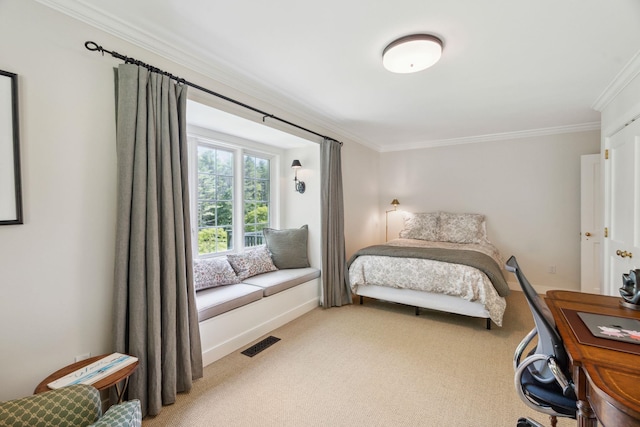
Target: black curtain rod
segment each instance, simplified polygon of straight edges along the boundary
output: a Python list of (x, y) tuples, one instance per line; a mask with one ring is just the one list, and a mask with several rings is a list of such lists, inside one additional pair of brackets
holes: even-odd
[(122, 60), (126, 63), (137, 65), (159, 74), (165, 75), (181, 84), (189, 86), (222, 99), (255, 112), (261, 114), (263, 123), (267, 117), (281, 122), (319, 137), (337, 142), (342, 146), (343, 143), (332, 138), (321, 134), (276, 116), (211, 90), (174, 75), (170, 73), (136, 59), (120, 54), (114, 51), (110, 51), (105, 49), (101, 46), (92, 41), (86, 41), (85, 46), (88, 50), (101, 52), (103, 56), (105, 52), (116, 58)]

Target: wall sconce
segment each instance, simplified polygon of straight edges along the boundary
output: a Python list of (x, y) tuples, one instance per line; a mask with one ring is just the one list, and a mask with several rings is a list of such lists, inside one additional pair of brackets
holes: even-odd
[(389, 210), (387, 210), (385, 214), (386, 216), (385, 220), (386, 218), (385, 242), (388, 241), (388, 213), (397, 210), (397, 206), (400, 204), (398, 200), (394, 198), (390, 204), (393, 205), (393, 209)]
[(301, 168), (301, 164), (299, 160), (293, 160), (291, 167), (295, 170), (295, 175), (294, 179), (295, 185), (295, 190), (300, 193), (304, 193), (306, 188), (305, 183), (297, 178), (297, 170)]

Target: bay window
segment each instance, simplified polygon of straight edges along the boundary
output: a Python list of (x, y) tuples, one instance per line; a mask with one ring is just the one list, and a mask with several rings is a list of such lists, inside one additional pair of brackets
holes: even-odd
[(205, 257), (227, 252), (238, 252), (245, 248), (264, 244), (262, 229), (272, 224), (272, 162), (274, 155), (255, 151), (249, 147), (198, 137), (190, 137), (192, 160), (191, 174), (192, 222), (194, 253), (195, 257)]

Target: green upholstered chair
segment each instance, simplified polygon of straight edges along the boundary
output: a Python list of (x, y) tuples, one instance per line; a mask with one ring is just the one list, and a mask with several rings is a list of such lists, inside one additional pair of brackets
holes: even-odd
[(141, 427), (141, 412), (139, 400), (133, 400), (112, 406), (102, 415), (100, 392), (90, 385), (73, 385), (5, 402), (0, 402), (0, 426), (15, 427), (39, 427), (52, 426), (61, 427), (98, 426), (121, 427)]

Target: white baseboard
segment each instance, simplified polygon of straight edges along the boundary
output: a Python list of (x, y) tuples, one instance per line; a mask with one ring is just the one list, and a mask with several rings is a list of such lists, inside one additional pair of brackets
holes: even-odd
[[(555, 290), (578, 291), (581, 289), (567, 289), (563, 288), (561, 289), (556, 287), (540, 286), (536, 285), (534, 287), (538, 294), (543, 296), (548, 292), (546, 291)], [(517, 281), (507, 281), (510, 290), (522, 292), (522, 288)]]
[(320, 279), (318, 278), (230, 311), (206, 320), (200, 323), (200, 330), (203, 353), (203, 364), (206, 366), (227, 355), (249, 344), (264, 335), (319, 306)]

